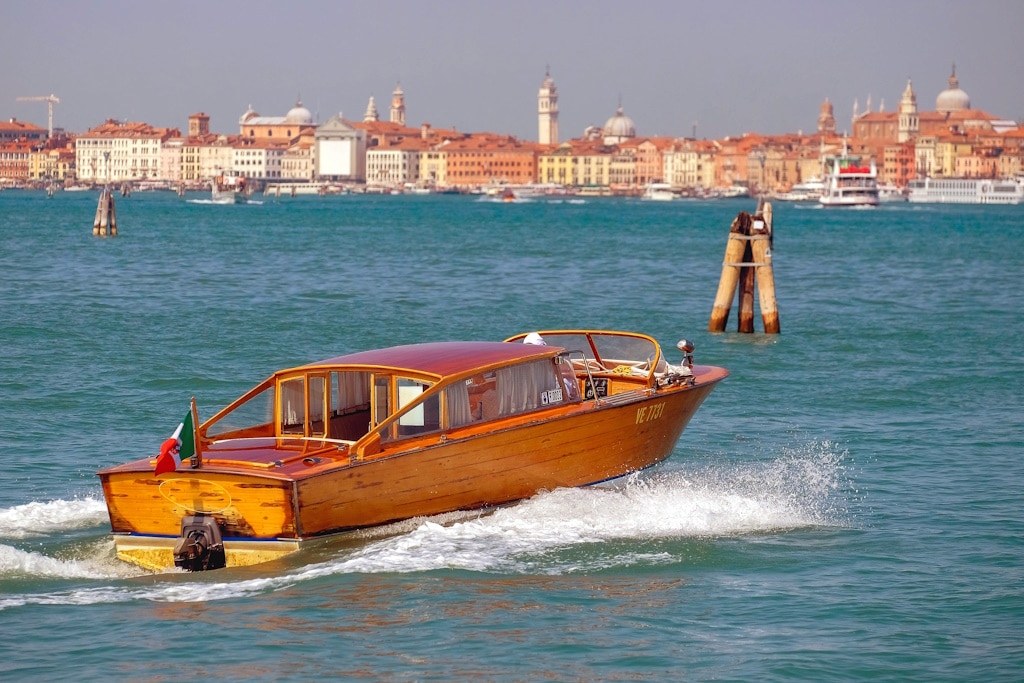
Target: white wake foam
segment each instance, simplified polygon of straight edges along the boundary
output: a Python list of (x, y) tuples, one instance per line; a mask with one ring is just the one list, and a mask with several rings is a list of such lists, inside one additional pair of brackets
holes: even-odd
[[(354, 551), (349, 544), (332, 559), (272, 577), (214, 582), (219, 576), (187, 577), (145, 577), (146, 585), (101, 586), (43, 594), (0, 597), (0, 610), (24, 604), (87, 604), (143, 600), (177, 602), (222, 600), (271, 592), (325, 576), (355, 573), (414, 572), (449, 569), (485, 572), (561, 574), (643, 564), (662, 564), (686, 560), (673, 554), (683, 547), (662, 541), (706, 539), (752, 534), (774, 533), (803, 528), (846, 526), (849, 483), (843, 464), (844, 455), (833, 443), (821, 442), (766, 462), (684, 468), (637, 476), (615, 486), (555, 490), (486, 515), (441, 517), (423, 521), (392, 537), (373, 537)], [(12, 564), (20, 572), (92, 578), (93, 565), (51, 560), (0, 545), (0, 573)], [(109, 568), (96, 568), (103, 578), (110, 578)]]
[(0, 510), (0, 538), (17, 539), (46, 535), (58, 532), (97, 526), (108, 520), (107, 511), (104, 501), (93, 498), (84, 498), (71, 500), (57, 500), (46, 502), (33, 502)]

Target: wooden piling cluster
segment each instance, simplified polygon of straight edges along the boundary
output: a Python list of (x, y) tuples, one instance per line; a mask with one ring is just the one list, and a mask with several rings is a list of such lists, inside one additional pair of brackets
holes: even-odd
[(117, 236), (117, 226), (113, 195), (109, 189), (104, 189), (101, 193), (98, 204), (94, 221), (93, 231), (93, 235), (102, 237), (113, 236)]
[(742, 211), (732, 223), (723, 263), (722, 272), (708, 327), (710, 332), (724, 332), (735, 295), (738, 286), (740, 305), (738, 327), (739, 333), (754, 333), (754, 293), (756, 284), (765, 333), (776, 334), (780, 332), (780, 328), (775, 291), (771, 251), (773, 231), (771, 204), (761, 199), (754, 216)]

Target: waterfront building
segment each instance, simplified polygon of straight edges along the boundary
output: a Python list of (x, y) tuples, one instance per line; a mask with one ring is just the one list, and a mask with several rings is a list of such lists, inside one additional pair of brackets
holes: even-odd
[(313, 114), (299, 102), (283, 116), (260, 116), (250, 105), (239, 119), (240, 134), (244, 137), (255, 139), (267, 139), (291, 141), (300, 135), (303, 129), (315, 127)]
[(636, 186), (637, 170), (637, 159), (635, 146), (628, 144), (621, 144), (612, 148), (609, 166), (609, 186), (613, 193), (627, 193)]
[(529, 184), (537, 181), (537, 158), (541, 149), (537, 144), (518, 140), (514, 137), (487, 133), (475, 133), (459, 139), (445, 141), (442, 145), (446, 160), (446, 177), (449, 185), (464, 188), (478, 187), (494, 183), (513, 184)]
[(450, 187), (447, 176), (447, 154), (441, 145), (429, 147), (430, 148), (420, 153), (419, 158), (420, 168), (418, 181), (422, 184), (445, 188)]
[(179, 130), (174, 128), (157, 128), (141, 122), (120, 122), (109, 118), (105, 123), (78, 137), (76, 141), (76, 171), (80, 181), (103, 183), (116, 183), (160, 178), (161, 143), (180, 136)]
[(699, 190), (713, 187), (715, 183), (715, 172), (718, 147), (716, 141), (684, 139), (676, 142), (672, 149), (665, 153), (663, 179), (675, 189), (686, 189)]
[(889, 185), (901, 188), (905, 187), (915, 176), (915, 144), (911, 140), (883, 146), (882, 164), (878, 168), (878, 184), (883, 185)]
[(421, 179), (421, 155), (432, 147), (430, 142), (418, 136), (395, 140), (366, 150), (366, 182), (368, 186), (377, 186), (391, 188), (401, 188), (408, 184), (436, 185), (435, 179)]
[(283, 158), (289, 147), (290, 142), (283, 140), (257, 139), (243, 139), (231, 146), (232, 158), (231, 169), (247, 178), (265, 181), (275, 181), (281, 179)]
[(664, 172), (664, 156), (672, 150), (675, 140), (668, 137), (652, 137), (633, 140), (636, 151), (636, 176), (633, 181), (638, 186), (642, 187), (655, 182), (668, 182)]
[(539, 144), (544, 145), (558, 145), (559, 141), (558, 124), (558, 97), (557, 90), (548, 70), (538, 95)]
[(160, 169), (157, 179), (177, 186), (183, 182), (183, 154), (186, 138), (172, 138), (161, 144), (160, 157)]
[[(235, 146), (243, 142), (242, 136), (231, 136), (206, 133), (183, 139), (180, 180), (188, 184), (204, 183), (228, 170), (234, 170), (235, 158)], [(165, 180), (171, 181), (170, 173), (166, 175)]]
[(611, 184), (611, 164), (615, 148), (606, 146), (600, 142), (583, 138), (568, 141), (553, 149), (540, 150), (537, 161), (538, 169), (537, 178), (540, 183), (552, 183), (580, 189), (593, 188), (608, 188)]
[(313, 153), (315, 145), (315, 133), (301, 136), (299, 140), (291, 144), (285, 149), (281, 158), (280, 180), (287, 182), (313, 182), (315, 178), (315, 167)]
[(746, 134), (740, 137), (727, 136), (718, 142), (717, 163), (715, 169), (714, 187), (726, 188), (734, 186), (748, 186), (748, 161), (754, 148), (764, 144), (764, 137), (754, 134)]
[(14, 118), (4, 121), (0, 121), (0, 143), (11, 141), (23, 140), (34, 143), (40, 143), (47, 139), (47, 129), (35, 125), (30, 123), (19, 121)]
[(17, 183), (29, 181), (30, 177), (30, 159), (34, 143), (26, 140), (11, 140), (0, 143), (0, 179)]
[(366, 178), (367, 133), (362, 127), (347, 120), (340, 113), (316, 128), (311, 149), (313, 161), (313, 175), (315, 179), (334, 182), (364, 182)]

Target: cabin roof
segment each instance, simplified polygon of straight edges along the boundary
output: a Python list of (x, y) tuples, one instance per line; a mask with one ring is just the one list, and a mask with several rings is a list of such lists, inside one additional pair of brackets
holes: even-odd
[(555, 355), (561, 348), (517, 343), (483, 341), (469, 342), (438, 342), (415, 344), (358, 352), (332, 358), (309, 364), (309, 366), (340, 365), (357, 365), (390, 367), (406, 369), (417, 372), (445, 376), (496, 364)]

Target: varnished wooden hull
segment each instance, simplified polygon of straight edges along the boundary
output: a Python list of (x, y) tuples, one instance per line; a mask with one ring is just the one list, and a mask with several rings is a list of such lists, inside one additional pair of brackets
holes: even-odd
[(539, 491), (598, 483), (647, 468), (668, 457), (695, 411), (727, 372), (710, 367), (695, 385), (618, 394), (596, 405), (591, 401), (555, 411), (532, 413), (499, 425), (463, 429), (388, 444), (379, 452), (361, 459), (353, 458), (335, 445), (319, 443), (298, 454), (275, 451), (262, 459), (273, 466), (229, 461), (215, 450), (209, 451), (202, 467), (155, 476), (148, 459), (100, 471), (119, 557), (151, 569), (174, 567), (171, 549), (180, 532), (182, 518), (195, 513), (214, 517), (222, 530), (228, 566), (262, 562), (294, 551), (303, 539), (410, 518), (458, 510), (480, 509), (528, 498)]
[(542, 490), (591, 484), (619, 477), (652, 466), (669, 456), (692, 415), (713, 387), (709, 385), (651, 397), (639, 402), (604, 408), (425, 447), (420, 450), (364, 462), (298, 482), (299, 526), (304, 537), (450, 511), (482, 508), (527, 498)]

